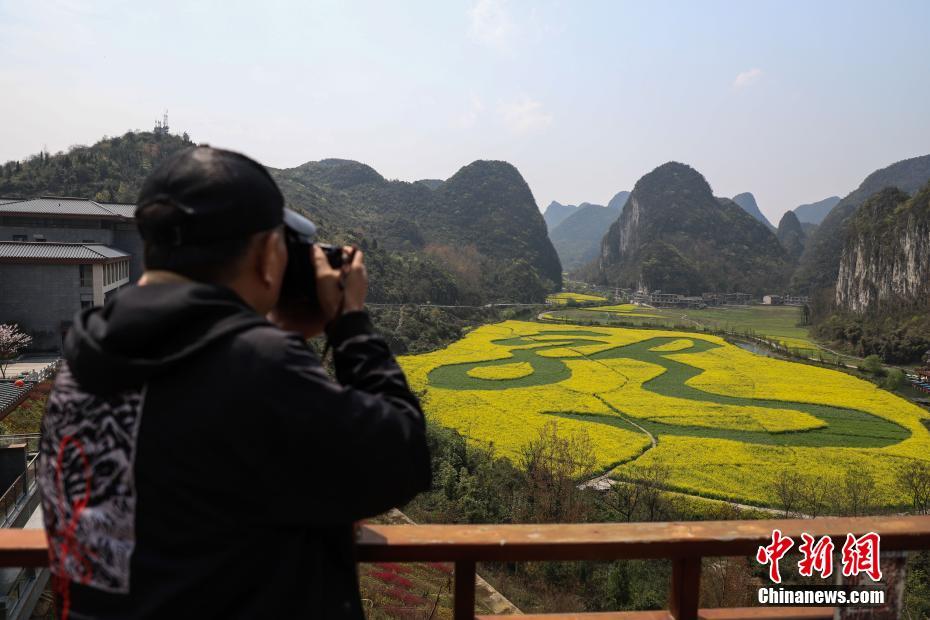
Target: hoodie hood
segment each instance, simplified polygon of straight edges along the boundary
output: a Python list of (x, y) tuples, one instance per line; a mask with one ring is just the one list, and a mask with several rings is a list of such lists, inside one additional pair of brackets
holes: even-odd
[(66, 337), (64, 355), (70, 370), (84, 390), (93, 393), (110, 393), (142, 385), (153, 376), (165, 371), (220, 339), (250, 328), (269, 324), (229, 288), (193, 282), (183, 282), (129, 287), (103, 307), (91, 308), (80, 312)]

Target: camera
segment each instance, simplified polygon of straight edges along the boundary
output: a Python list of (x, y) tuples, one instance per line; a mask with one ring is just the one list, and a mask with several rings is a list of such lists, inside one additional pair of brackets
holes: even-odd
[(288, 261), (283, 280), (278, 306), (279, 310), (286, 312), (315, 313), (320, 310), (316, 289), (316, 277), (314, 263), (311, 252), (312, 246), (317, 245), (324, 253), (330, 265), (335, 269), (341, 268), (344, 260), (342, 247), (328, 244), (316, 243), (316, 226), (307, 218), (289, 209), (284, 210), (284, 233), (288, 256)]

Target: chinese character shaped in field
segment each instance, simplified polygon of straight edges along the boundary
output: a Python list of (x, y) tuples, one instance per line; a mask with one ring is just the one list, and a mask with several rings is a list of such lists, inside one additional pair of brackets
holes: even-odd
[(780, 530), (774, 529), (772, 535), (772, 543), (764, 547), (759, 547), (756, 558), (760, 564), (770, 564), (769, 572), (770, 576), (770, 580), (774, 583), (781, 583), (781, 579), (778, 562), (795, 543), (790, 537), (783, 537)]
[(880, 550), (880, 536), (874, 532), (870, 532), (857, 539), (852, 533), (848, 534), (842, 549), (842, 574), (847, 577), (857, 575), (862, 571), (874, 581), (879, 581), (882, 576), (879, 560)]
[(823, 579), (833, 575), (833, 556), (834, 544), (829, 536), (825, 536), (815, 543), (814, 537), (806, 533), (802, 533), (802, 543), (797, 549), (804, 555), (798, 563), (800, 576), (812, 576), (815, 569)]

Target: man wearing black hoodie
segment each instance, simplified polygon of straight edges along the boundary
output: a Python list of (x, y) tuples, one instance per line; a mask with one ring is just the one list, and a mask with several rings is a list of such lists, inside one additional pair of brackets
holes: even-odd
[[(146, 271), (137, 286), (126, 289), (102, 307), (80, 312), (66, 340), (63, 365), (49, 399), (40, 446), (39, 479), (53, 575), (58, 585), (60, 614), (72, 618), (362, 618), (353, 548), (353, 522), (403, 503), (430, 485), (423, 413), (384, 341), (374, 334), (363, 305), (368, 283), (361, 252), (346, 250), (346, 266), (334, 270), (318, 246), (313, 247), (319, 310), (316, 315), (274, 320), (288, 255), (283, 238), (284, 199), (264, 167), (241, 155), (204, 146), (181, 151), (152, 173), (141, 190), (136, 216), (145, 244)], [(336, 380), (330, 379), (304, 339), (324, 330), (333, 352)]]

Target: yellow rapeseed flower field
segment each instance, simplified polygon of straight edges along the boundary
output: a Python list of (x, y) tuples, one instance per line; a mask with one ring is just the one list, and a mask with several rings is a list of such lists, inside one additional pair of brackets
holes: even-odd
[(602, 296), (589, 294), (570, 292), (561, 292), (557, 293), (551, 294), (547, 297), (547, 302), (559, 305), (563, 305), (571, 301), (580, 303), (589, 302), (607, 302), (606, 298)]
[(635, 317), (664, 318), (661, 314), (650, 312), (650, 308), (627, 303), (629, 304), (608, 305), (598, 306), (587, 309), (593, 311), (613, 313), (624, 316)]
[[(600, 469), (634, 477), (639, 466), (660, 462), (671, 470), (670, 484), (685, 492), (758, 504), (774, 504), (771, 480), (784, 469), (834, 479), (850, 471), (871, 473), (878, 480), (891, 480), (896, 467), (908, 459), (930, 459), (930, 432), (925, 424), (930, 416), (920, 408), (862, 380), (838, 371), (758, 356), (706, 334), (509, 321), (480, 327), (443, 350), (399, 358), (413, 388), (424, 392), (426, 414), (437, 422), (457, 429), (474, 442), (493, 443), (498, 454), (517, 461), (521, 450), (547, 422), (556, 421), (561, 432), (582, 431), (590, 435)], [(879, 486), (880, 500), (890, 505), (904, 501), (891, 483)]]

